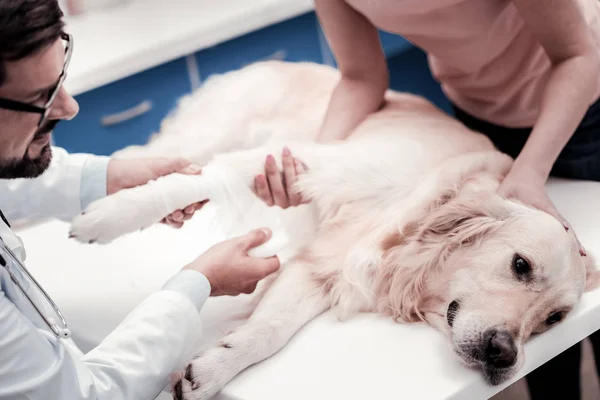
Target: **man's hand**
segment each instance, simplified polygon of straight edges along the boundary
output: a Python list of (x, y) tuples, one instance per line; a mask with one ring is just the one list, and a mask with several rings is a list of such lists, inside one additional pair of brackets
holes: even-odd
[(274, 158), (271, 154), (267, 156), (265, 164), (265, 175), (261, 174), (255, 177), (255, 185), (254, 190), (258, 197), (262, 200), (269, 206), (276, 205), (284, 209), (289, 207), (307, 203), (293, 187), (299, 174), (303, 173), (305, 169), (302, 163), (294, 158), (288, 148), (284, 148), (282, 154), (283, 174), (279, 171)]
[(248, 251), (266, 242), (271, 236), (271, 232), (266, 229), (258, 229), (245, 235), (222, 242), (212, 247), (183, 269), (194, 269), (206, 276), (211, 285), (211, 296), (248, 294), (254, 291), (258, 282), (279, 269), (280, 263), (277, 257), (263, 258), (253, 258), (248, 255)]
[[(107, 194), (110, 195), (120, 190), (134, 187), (146, 184), (150, 181), (175, 172), (185, 174), (193, 175), (201, 173), (201, 168), (184, 159), (174, 158), (149, 158), (147, 159), (133, 159), (129, 160), (113, 159), (109, 162), (107, 174)], [(183, 210), (178, 210), (163, 219), (161, 222), (170, 225), (174, 227), (179, 228), (183, 225), (184, 221), (189, 219), (193, 216), (194, 212), (201, 209), (205, 202), (201, 202), (190, 205)]]
[(547, 194), (545, 187), (546, 178), (538, 174), (532, 170), (517, 170), (513, 168), (503, 181), (498, 189), (498, 194), (505, 198), (515, 198), (528, 205), (550, 214), (558, 220), (564, 226), (565, 230), (570, 231), (574, 234), (580, 249), (580, 254), (585, 257), (586, 253), (585, 250), (577, 238), (569, 223), (558, 211)]

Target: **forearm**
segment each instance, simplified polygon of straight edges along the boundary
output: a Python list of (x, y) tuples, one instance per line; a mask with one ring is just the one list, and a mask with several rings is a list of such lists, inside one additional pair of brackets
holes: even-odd
[(341, 79), (332, 94), (322, 127), (317, 138), (317, 142), (324, 142), (344, 139), (371, 113), (380, 107), (386, 90), (389, 84), (389, 76), (386, 59), (380, 41), (378, 30), (368, 18), (349, 5), (345, 0), (314, 0), (315, 7), (321, 26), (338, 64), (341, 75)]
[(200, 311), (211, 290), (210, 284), (203, 275), (195, 271), (182, 271), (169, 280), (160, 291), (151, 295), (132, 311), (118, 327), (94, 349), (83, 356), (76, 350), (70, 351), (60, 343), (60, 339), (36, 329), (15, 305), (24, 302), (21, 292), (15, 287), (7, 273), (0, 268), (0, 288), (6, 288), (6, 292), (0, 291), (0, 334), (3, 339), (0, 343), (0, 364), (11, 365), (11, 368), (0, 369), (0, 399), (22, 396), (32, 400), (45, 399), (103, 400), (154, 399), (168, 382), (171, 374), (184, 368), (201, 336)]
[(382, 76), (369, 79), (356, 79), (342, 78), (334, 90), (317, 141), (324, 142), (346, 139), (359, 124), (371, 113), (375, 112), (382, 104), (385, 92), (388, 86), (388, 74)]
[(201, 337), (200, 312), (211, 291), (210, 285), (204, 276), (195, 271), (182, 271), (169, 280), (162, 290), (150, 296), (126, 317), (113, 332), (91, 351), (83, 356), (82, 361), (89, 373), (84, 381), (91, 389), (98, 392), (98, 400), (109, 399), (154, 399), (168, 383), (170, 375), (183, 369), (193, 354), (198, 341)]
[(543, 181), (547, 179), (557, 158), (577, 128), (593, 99), (596, 89), (598, 61), (594, 55), (571, 58), (555, 66), (546, 87), (543, 97), (539, 116), (530, 136), (520, 155), (516, 159), (513, 169), (527, 171), (534, 174)]

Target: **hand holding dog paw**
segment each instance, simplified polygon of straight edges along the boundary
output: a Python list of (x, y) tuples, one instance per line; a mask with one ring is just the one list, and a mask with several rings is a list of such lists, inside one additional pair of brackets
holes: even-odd
[[(109, 162), (107, 174), (107, 194), (110, 195), (121, 190), (135, 187), (146, 184), (150, 181), (173, 173), (177, 173), (193, 175), (201, 174), (201, 168), (184, 159), (178, 158), (148, 158), (146, 159), (135, 159), (127, 160), (113, 159)], [(183, 225), (184, 221), (188, 220), (193, 216), (194, 212), (201, 209), (205, 202), (201, 202), (190, 205), (182, 210), (178, 210), (163, 219), (161, 222), (174, 227), (179, 228)]]
[(245, 235), (222, 242), (212, 247), (184, 269), (194, 269), (206, 276), (211, 285), (211, 296), (248, 294), (254, 291), (259, 281), (277, 271), (281, 265), (277, 257), (261, 258), (253, 258), (247, 254), (250, 250), (266, 242), (271, 236), (271, 231), (264, 229), (257, 229)]
[(585, 257), (586, 254), (585, 250), (579, 241), (570, 224), (558, 211), (547, 194), (545, 187), (545, 180), (535, 174), (530, 174), (510, 171), (498, 189), (498, 194), (506, 198), (513, 198), (519, 200), (525, 204), (550, 214), (563, 224), (565, 230), (573, 233), (580, 249), (580, 254)]
[(283, 172), (280, 172), (272, 155), (267, 156), (265, 164), (265, 174), (258, 175), (255, 179), (255, 186), (254, 190), (258, 197), (270, 206), (276, 205), (284, 209), (289, 207), (307, 203), (295, 189), (294, 184), (297, 180), (299, 175), (305, 171), (304, 165), (299, 161), (294, 158), (288, 148), (284, 148), (282, 154)]

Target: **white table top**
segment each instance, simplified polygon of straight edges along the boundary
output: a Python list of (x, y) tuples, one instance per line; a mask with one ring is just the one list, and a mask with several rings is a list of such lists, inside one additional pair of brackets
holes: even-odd
[(142, 71), (269, 25), (300, 15), (313, 9), (312, 0), (130, 0), (124, 4), (76, 16), (67, 17), (67, 30), (74, 35), (74, 52), (65, 86), (73, 96)]
[[(222, 400), (378, 399), (440, 399), (473, 400), (488, 398), (526, 373), (588, 335), (600, 327), (600, 290), (585, 295), (575, 312), (562, 324), (528, 342), (526, 346), (526, 364), (519, 375), (502, 386), (492, 387), (485, 384), (480, 374), (461, 365), (441, 335), (425, 325), (401, 325), (374, 315), (362, 315), (343, 323), (337, 322), (329, 312), (309, 324), (293, 338), (285, 348), (270, 359), (246, 370), (227, 386), (218, 397)], [(63, 223), (51, 222), (23, 229), (19, 233), (25, 241), (28, 254), (28, 266), (57, 302), (65, 314), (75, 338), (86, 350), (100, 341), (146, 296), (158, 288), (183, 265), (220, 238), (207, 239), (206, 234), (211, 209), (205, 214), (200, 214), (178, 231), (162, 226), (153, 227), (142, 233), (127, 236), (108, 246), (83, 246), (67, 239), (68, 226)], [(600, 183), (554, 181), (549, 184), (549, 192), (556, 205), (571, 222), (588, 252), (600, 256), (600, 211), (597, 206), (600, 195)], [(210, 298), (203, 310), (204, 342), (207, 347), (221, 335), (221, 330), (234, 324), (224, 322), (238, 311), (247, 296), (235, 298)]]

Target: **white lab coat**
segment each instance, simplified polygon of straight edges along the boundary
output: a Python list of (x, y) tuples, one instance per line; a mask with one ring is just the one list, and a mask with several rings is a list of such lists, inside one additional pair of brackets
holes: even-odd
[[(194, 271), (184, 271), (174, 276), (161, 290), (149, 296), (102, 342), (88, 354), (83, 354), (71, 339), (58, 339), (30, 305), (27, 299), (10, 278), (6, 269), (0, 266), (0, 399), (57, 400), (148, 400), (153, 399), (168, 385), (170, 374), (183, 368), (199, 337), (199, 311), (211, 290), (205, 277)], [(86, 163), (93, 161), (92, 156), (67, 154), (64, 150), (55, 148), (52, 165), (40, 178), (33, 180), (0, 181), (0, 209), (4, 210), (8, 218), (35, 217), (56, 217), (67, 221), (81, 211), (81, 183)], [(24, 263), (25, 253), (21, 241), (5, 223), (0, 220), (0, 236)], [(31, 286), (27, 292), (34, 296), (41, 296)], [(81, 269), (86, 267), (83, 259)]]

